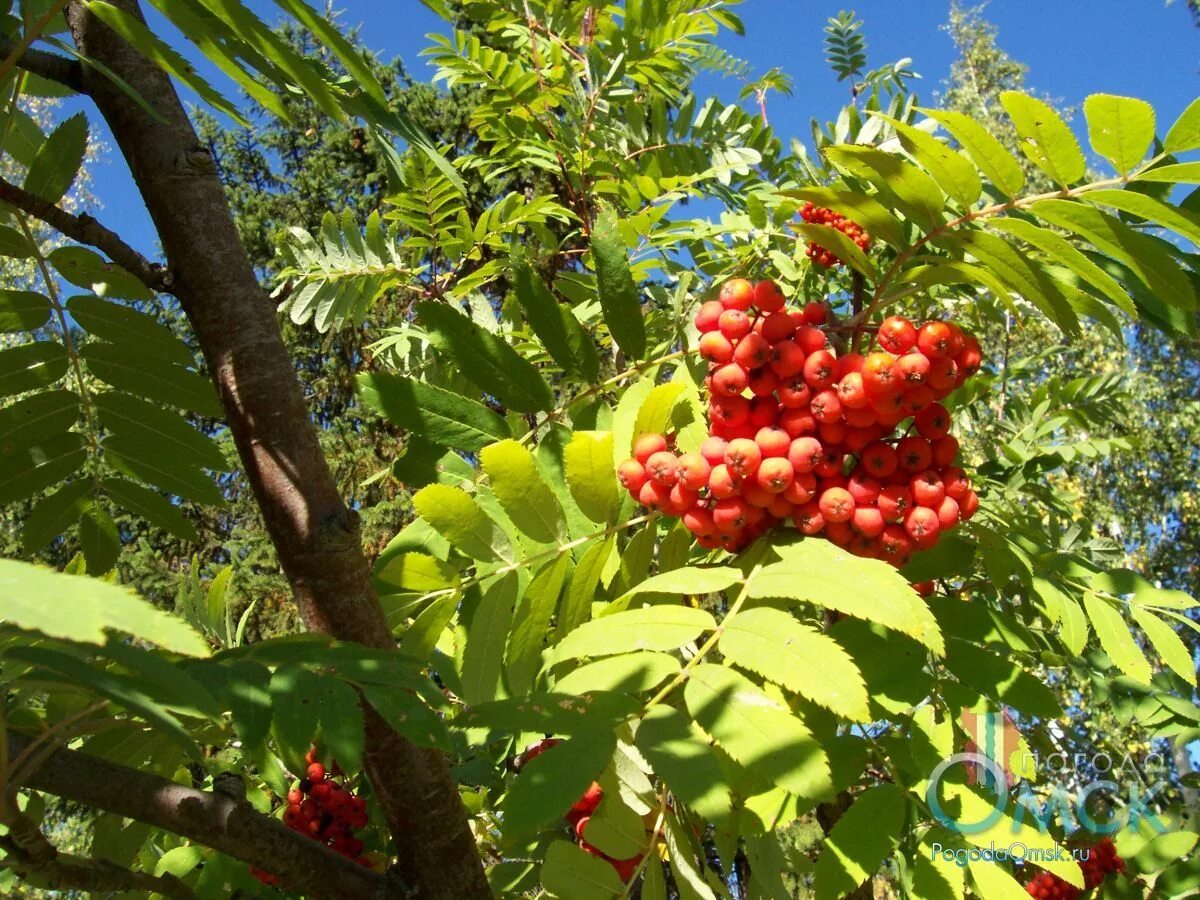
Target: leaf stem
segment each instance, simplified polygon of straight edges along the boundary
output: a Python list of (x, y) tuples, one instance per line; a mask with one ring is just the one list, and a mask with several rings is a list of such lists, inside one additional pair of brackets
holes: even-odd
[(668, 792), (664, 789), (659, 798), (659, 806), (655, 822), (650, 832), (650, 839), (640, 861), (628, 881), (624, 883), (620, 898), (628, 897), (633, 886), (646, 868), (652, 852), (657, 844), (658, 834), (663, 825), (668, 806)]

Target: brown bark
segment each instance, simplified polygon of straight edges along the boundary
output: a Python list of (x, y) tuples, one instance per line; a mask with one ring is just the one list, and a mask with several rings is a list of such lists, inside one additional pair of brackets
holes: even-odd
[[(239, 455), (307, 628), (378, 648), (394, 648), (394, 641), (370, 582), (370, 570), (362, 549), (357, 515), (344, 505), (320, 448), (271, 303), (259, 285), (237, 233), (213, 160), (200, 142), (168, 76), (88, 12), (86, 3), (72, 0), (66, 16), (78, 50), (116, 73), (158, 112), (161, 122), (148, 114), (100, 72), (85, 66), (83, 84), (111, 128), (154, 222), (166, 256), (172, 286), (194, 330), (219, 393)], [(490, 896), (482, 866), (457, 790), (441, 753), (416, 747), (399, 737), (368, 709), (365, 765), (396, 840), (401, 872), (423, 897), (454, 898)], [(137, 0), (113, 0), (114, 4), (140, 17)]]

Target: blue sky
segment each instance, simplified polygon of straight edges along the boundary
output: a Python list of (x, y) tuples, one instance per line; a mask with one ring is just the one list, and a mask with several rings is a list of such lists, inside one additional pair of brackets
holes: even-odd
[[(1169, 7), (1161, 0), (1092, 0), (1086, 3), (1063, 0), (991, 0), (986, 15), (999, 26), (1001, 47), (1029, 66), (1028, 85), (1068, 106), (1079, 106), (1088, 93), (1103, 92), (1142, 97), (1159, 111), (1160, 131), (1199, 93), (1200, 29), (1194, 28), (1182, 0)], [(793, 76), (797, 90), (792, 98), (773, 96), (768, 103), (771, 122), (784, 138), (809, 136), (809, 117), (833, 118), (847, 97), (847, 85), (837, 83), (823, 61), (822, 44), (824, 21), (844, 8), (854, 9), (864, 20), (871, 67), (909, 56), (923, 79), (916, 86), (922, 102), (933, 103), (954, 58), (954, 46), (942, 29), (950, 0), (898, 3), (888, 0), (853, 3), (802, 3), (798, 0), (748, 0), (737, 9), (747, 25), (744, 38), (726, 32), (720, 39), (726, 50), (749, 61), (758, 73), (777, 65)], [(339, 0), (343, 24), (361, 25), (367, 44), (385, 57), (400, 55), (415, 78), (431, 78), (434, 72), (418, 54), (426, 45), (425, 34), (445, 27), (419, 0)], [(94, 172), (94, 190), (106, 209), (101, 216), (143, 252), (156, 254), (156, 240), (123, 163), (114, 151)], [(699, 83), (702, 90), (733, 101), (740, 86), (733, 80), (710, 77)], [(249, 5), (271, 22), (279, 12), (272, 0), (249, 0)], [(199, 59), (198, 66), (220, 85), (221, 78)]]

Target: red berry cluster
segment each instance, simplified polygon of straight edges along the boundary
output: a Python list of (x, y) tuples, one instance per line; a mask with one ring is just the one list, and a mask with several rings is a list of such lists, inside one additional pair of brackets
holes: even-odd
[[(849, 238), (865, 253), (870, 246), (871, 238), (858, 224), (829, 208), (815, 206), (812, 202), (806, 202), (800, 211), (800, 216), (806, 223), (827, 225), (842, 232)], [(807, 247), (807, 256), (817, 264), (827, 269), (845, 262), (825, 248), (810, 240)]]
[[(603, 791), (599, 783), (593, 782), (583, 796), (572, 805), (565, 818), (572, 828), (578, 841), (578, 846), (586, 852), (602, 859), (610, 864), (623, 882), (627, 882), (634, 874), (644, 854), (622, 860), (614, 859), (587, 842), (584, 837), (587, 824), (603, 797)], [(518, 762), (518, 767), (525, 764), (551, 747), (560, 743), (559, 739), (549, 738), (538, 742), (524, 752)]]
[(1078, 861), (1084, 875), (1085, 885), (1083, 891), (1049, 872), (1041, 872), (1026, 884), (1027, 893), (1040, 900), (1078, 900), (1082, 893), (1098, 887), (1111, 872), (1125, 872), (1125, 863), (1116, 850), (1113, 840), (1107, 837), (1091, 847), (1088, 858)]
[[(705, 303), (696, 315), (700, 354), (709, 360), (709, 436), (698, 452), (674, 453), (663, 434), (642, 434), (635, 443), (634, 456), (617, 467), (618, 481), (644, 506), (680, 517), (702, 546), (736, 551), (778, 523), (789, 521), (807, 535), (819, 534), (857, 554), (903, 565), (914, 551), (932, 546), (940, 534), (975, 514), (979, 501), (963, 470), (952, 465), (960, 445), (949, 432), (950, 417), (939, 401), (978, 370), (982, 358), (978, 342), (952, 324), (935, 320), (918, 328), (899, 316), (884, 320), (875, 337), (882, 349), (864, 356), (853, 352), (839, 356), (827, 344), (825, 306), (812, 302), (802, 310), (787, 310), (784, 296), (775, 282), (734, 279), (722, 286), (719, 299)], [(896, 428), (911, 417), (912, 425), (900, 435)]]
[[(288, 806), (283, 815), (283, 823), (294, 831), (307, 835), (338, 853), (369, 869), (372, 863), (362, 855), (364, 843), (354, 835), (354, 830), (365, 827), (368, 822), (365, 799), (357, 796), (333, 779), (341, 773), (335, 761), (329, 774), (319, 760), (316, 750), (312, 748), (306, 756), (307, 769), (305, 778), (287, 794)], [(277, 876), (252, 866), (251, 872), (262, 883), (270, 885), (277, 883)]]

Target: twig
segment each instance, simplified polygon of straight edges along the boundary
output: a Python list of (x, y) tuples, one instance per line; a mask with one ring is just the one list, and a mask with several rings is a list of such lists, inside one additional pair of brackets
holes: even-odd
[(20, 40), (7, 54), (0, 64), (0, 82), (2, 82), (17, 64), (19, 60), (39, 37), (52, 20), (67, 6), (69, 0), (56, 0), (32, 26), (27, 28)]

